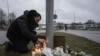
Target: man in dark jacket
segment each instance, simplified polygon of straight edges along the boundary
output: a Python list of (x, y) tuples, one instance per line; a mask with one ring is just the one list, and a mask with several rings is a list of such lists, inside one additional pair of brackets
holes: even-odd
[(9, 40), (9, 42), (6, 49), (8, 52), (9, 50), (14, 52), (25, 53), (29, 51), (27, 45), (31, 40), (34, 44), (38, 41), (38, 38), (36, 36), (36, 31), (34, 31), (37, 26), (38, 28), (38, 23), (41, 19), (41, 15), (36, 11), (34, 10), (30, 10), (32, 11), (26, 11), (23, 13), (25, 14), (19, 17), (13, 22), (12, 23), (9, 28), (7, 32), (7, 37)]

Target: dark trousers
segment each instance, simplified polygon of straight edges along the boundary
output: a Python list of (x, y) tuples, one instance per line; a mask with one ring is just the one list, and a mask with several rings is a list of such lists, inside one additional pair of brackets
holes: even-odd
[(9, 42), (7, 46), (7, 50), (9, 51), (21, 53), (25, 53), (29, 52), (27, 45), (28, 44), (20, 43), (13, 43)]

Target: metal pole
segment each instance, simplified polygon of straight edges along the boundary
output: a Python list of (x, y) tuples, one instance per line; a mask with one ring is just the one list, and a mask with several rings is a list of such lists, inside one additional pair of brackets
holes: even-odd
[(46, 36), (49, 42), (48, 43), (48, 47), (53, 48), (53, 39), (54, 41), (53, 34), (53, 15), (54, 7), (53, 9), (54, 5), (54, 0), (46, 0)]
[(76, 17), (75, 19), (76, 14), (75, 16), (75, 10), (74, 13), (74, 24), (75, 22)]
[(8, 0), (7, 0), (7, 4), (8, 16), (8, 20), (9, 18), (9, 4)]
[(74, 12), (74, 29), (76, 29), (76, 23), (75, 21), (76, 17), (75, 19), (76, 14), (75, 16), (75, 10)]

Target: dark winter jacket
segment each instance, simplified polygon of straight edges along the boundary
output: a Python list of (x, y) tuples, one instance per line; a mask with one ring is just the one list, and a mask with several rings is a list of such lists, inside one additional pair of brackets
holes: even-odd
[(24, 14), (24, 15), (21, 16), (16, 19), (10, 26), (7, 32), (7, 38), (13, 43), (19, 43), (17, 42), (22, 43), (28, 44), (30, 40), (32, 40), (35, 44), (37, 40), (36, 33), (35, 31), (34, 31), (37, 26), (38, 28), (38, 25), (35, 21), (34, 19), (31, 19), (27, 17), (28, 16)]

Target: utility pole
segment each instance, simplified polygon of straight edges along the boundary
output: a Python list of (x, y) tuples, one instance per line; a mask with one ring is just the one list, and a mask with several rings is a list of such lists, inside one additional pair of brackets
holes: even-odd
[(75, 12), (74, 10), (74, 29), (76, 29), (76, 21), (75, 23), (76, 18), (75, 15), (76, 17)]
[(8, 20), (9, 18), (9, 4), (8, 0), (7, 1), (7, 7), (8, 15), (7, 13), (8, 16)]
[(46, 36), (48, 40), (48, 47), (53, 48), (54, 37), (53, 36), (53, 21), (54, 15), (53, 17), (54, 7), (54, 0), (46, 0)]
[(76, 14), (75, 16), (75, 10), (74, 13), (74, 24), (75, 22), (76, 17), (75, 19)]

